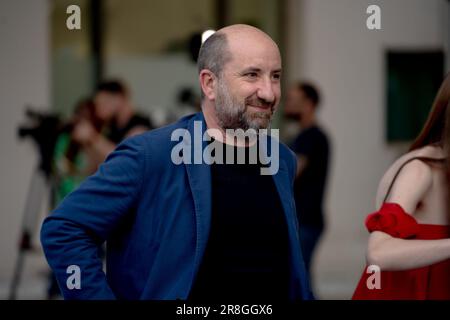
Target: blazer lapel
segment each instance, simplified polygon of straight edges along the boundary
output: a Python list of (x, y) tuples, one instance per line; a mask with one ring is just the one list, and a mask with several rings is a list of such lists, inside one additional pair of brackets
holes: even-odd
[(283, 207), (290, 237), (292, 239), (298, 239), (298, 236), (296, 223), (297, 219), (291, 186), (291, 181), (286, 163), (284, 159), (282, 159), (279, 152), (273, 152), (272, 148), (272, 143), (280, 143), (276, 138), (269, 136), (261, 137), (261, 138), (268, 142), (260, 145), (263, 151), (260, 155), (264, 160), (266, 164), (270, 158), (266, 158), (273, 153), (273, 156), (277, 156), (279, 164), (278, 172), (273, 171), (272, 177), (274, 181), (281, 202)]
[(295, 299), (299, 298), (299, 287), (301, 292), (301, 297), (307, 298), (310, 297), (309, 290), (309, 286), (305, 277), (306, 271), (304, 266), (303, 257), (300, 246), (298, 223), (297, 217), (289, 173), (285, 160), (280, 157), (278, 172), (272, 176), (284, 210), (290, 244), (291, 268), (291, 279), (290, 296)]
[(203, 141), (203, 135), (206, 130), (206, 124), (202, 113), (198, 113), (191, 120), (188, 125), (188, 129), (191, 139), (189, 147), (191, 151), (191, 162), (184, 164), (186, 168), (190, 187), (194, 201), (195, 211), (197, 239), (195, 263), (195, 273), (197, 272), (206, 247), (209, 234), (211, 219), (211, 171), (210, 166), (206, 164), (202, 157), (204, 149), (208, 143)]
[(292, 192), (290, 187), (291, 185), (289, 176), (287, 166), (284, 160), (280, 158), (280, 166), (279, 170), (277, 174), (273, 175), (273, 179), (279, 195), (284, 211), (289, 233), (291, 238), (298, 239), (298, 233), (296, 229), (296, 219), (297, 219), (294, 205)]

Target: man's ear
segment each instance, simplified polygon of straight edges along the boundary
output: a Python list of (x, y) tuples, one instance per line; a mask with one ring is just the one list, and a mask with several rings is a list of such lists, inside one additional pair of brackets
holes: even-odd
[(217, 83), (217, 79), (213, 72), (209, 71), (211, 70), (204, 69), (200, 72), (199, 76), (199, 80), (202, 92), (203, 92), (204, 96), (210, 100), (214, 100), (215, 98), (215, 90)]

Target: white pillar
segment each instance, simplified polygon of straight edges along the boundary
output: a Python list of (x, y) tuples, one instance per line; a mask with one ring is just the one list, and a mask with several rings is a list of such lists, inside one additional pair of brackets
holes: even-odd
[(41, 108), (48, 108), (50, 101), (50, 66), (49, 59), (50, 43), (49, 16), (50, 4), (48, 0), (1, 0), (0, 5), (0, 131), (1, 146), (0, 169), (0, 276), (0, 299), (5, 297), (14, 266), (20, 227), (26, 194), (37, 158), (37, 154), (31, 142), (20, 141), (17, 136), (17, 128), (24, 119), (24, 109), (26, 105), (31, 105)]

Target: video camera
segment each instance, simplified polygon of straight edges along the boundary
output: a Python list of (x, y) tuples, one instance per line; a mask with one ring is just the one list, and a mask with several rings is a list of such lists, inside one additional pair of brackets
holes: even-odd
[(37, 111), (30, 107), (25, 110), (25, 115), (28, 122), (24, 125), (19, 126), (18, 131), (18, 135), (20, 139), (30, 138), (35, 142), (39, 150), (40, 158), (39, 169), (43, 171), (48, 178), (51, 173), (53, 155), (57, 139), (60, 134), (64, 132), (71, 132), (73, 128), (73, 124), (64, 122), (61, 119), (56, 113), (48, 113)]

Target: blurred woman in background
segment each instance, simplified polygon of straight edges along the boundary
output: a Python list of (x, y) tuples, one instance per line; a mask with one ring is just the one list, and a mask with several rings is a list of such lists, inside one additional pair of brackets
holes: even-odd
[(69, 193), (75, 189), (85, 178), (95, 172), (97, 168), (96, 163), (89, 154), (73, 137), (74, 130), (78, 124), (83, 121), (87, 121), (95, 128), (96, 132), (100, 133), (102, 127), (102, 123), (96, 115), (96, 109), (93, 100), (87, 98), (76, 105), (69, 127), (72, 129), (61, 133), (58, 137), (55, 147), (53, 166), (53, 176), (55, 179), (55, 189), (56, 195), (53, 202), (55, 206)]
[(366, 268), (353, 295), (353, 299), (450, 299), (450, 261), (449, 184), (450, 168), (449, 164), (450, 148), (450, 75), (447, 74), (438, 92), (423, 130), (412, 145), (409, 152), (397, 160), (388, 170), (380, 182), (376, 199), (377, 211), (367, 216), (365, 224), (370, 234), (367, 251), (367, 262), (376, 268)]

